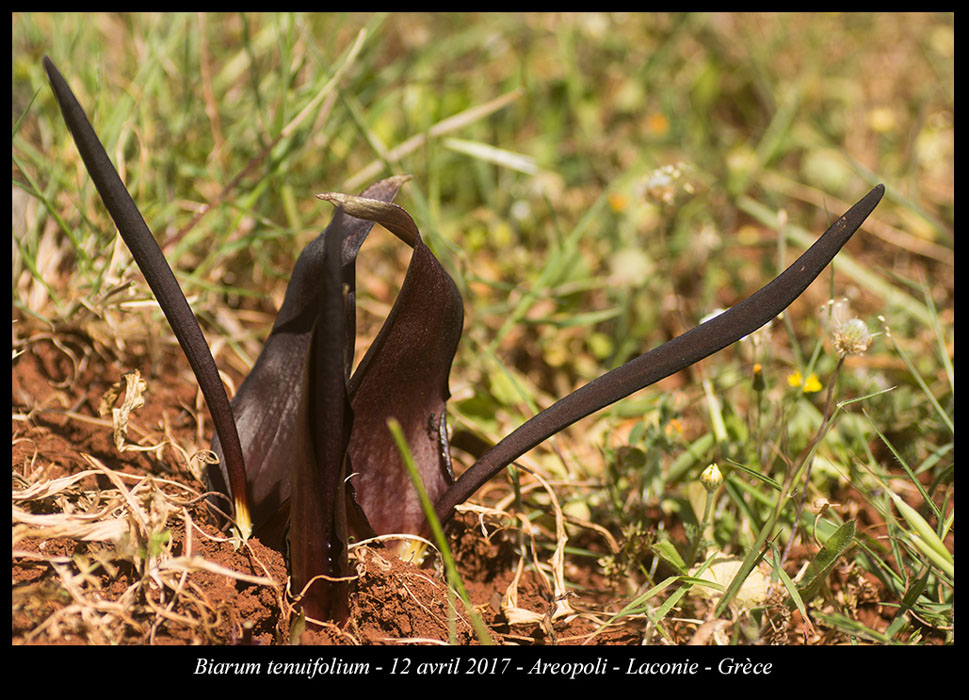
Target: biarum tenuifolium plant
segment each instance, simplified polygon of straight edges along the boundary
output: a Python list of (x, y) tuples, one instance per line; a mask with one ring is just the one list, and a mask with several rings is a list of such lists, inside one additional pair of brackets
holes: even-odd
[[(348, 613), (348, 538), (391, 533), (429, 534), (426, 517), (386, 422), (393, 417), (399, 424), (438, 518), (446, 525), (458, 504), (523, 454), (576, 421), (714, 353), (763, 326), (791, 304), (821, 272), (882, 199), (885, 187), (878, 185), (831, 226), (821, 238), (777, 278), (735, 307), (587, 384), (534, 416), (491, 448), (456, 480), (451, 472), (445, 414), (450, 368), (462, 332), (463, 302), (452, 278), (423, 242), (413, 218), (392, 201), (407, 177), (397, 176), (375, 183), (358, 196), (332, 193), (319, 196), (338, 208), (330, 224), (298, 257), (281, 309), (263, 350), (230, 404), (202, 331), (160, 249), (69, 86), (48, 57), (43, 62), (64, 118), (99, 194), (165, 314), (197, 378), (215, 425), (214, 449), (220, 461), (208, 471), (212, 488), (230, 497), (236, 527), (243, 533), (257, 535), (268, 545), (283, 549), (288, 538), (293, 591), (305, 591), (300, 603), (308, 619), (344, 620)], [(374, 223), (379, 222), (414, 250), (395, 303), (377, 337), (352, 375), (355, 326), (355, 258)]]

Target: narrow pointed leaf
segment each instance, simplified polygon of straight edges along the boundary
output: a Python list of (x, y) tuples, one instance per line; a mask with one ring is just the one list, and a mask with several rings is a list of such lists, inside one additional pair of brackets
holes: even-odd
[(198, 380), (223, 448), (220, 453), (228, 481), (232, 488), (237, 523), (246, 535), (251, 527), (247, 500), (244, 458), (229, 402), (210, 351), (195, 317), (157, 243), (110, 160), (79, 103), (53, 62), (45, 55), (43, 63), (59, 105), (87, 169), (107, 209), (166, 316)]
[(856, 530), (854, 521), (848, 521), (839, 527), (825, 543), (809, 566), (798, 588), (802, 600), (809, 602), (816, 596), (824, 580), (837, 561), (853, 542)]
[(594, 380), (536, 415), (501, 441), (467, 470), (437, 504), (437, 511), (442, 520), (449, 519), (454, 506), (465, 501), (483, 484), (521, 455), (578, 420), (639, 390), (695, 363), (760, 328), (790, 305), (822, 271), (873, 210), (884, 194), (884, 185), (878, 185), (830, 226), (823, 236), (788, 268), (759, 291), (727, 311)]

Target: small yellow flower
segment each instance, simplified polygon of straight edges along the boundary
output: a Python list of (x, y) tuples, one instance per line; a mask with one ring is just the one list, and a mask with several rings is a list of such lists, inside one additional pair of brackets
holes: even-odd
[(683, 430), (682, 425), (680, 421), (674, 418), (670, 420), (665, 429), (667, 436), (672, 437), (678, 434), (682, 434)]
[(821, 391), (822, 385), (817, 375), (813, 373), (808, 376), (803, 385), (802, 390), (805, 393), (815, 393)]
[(754, 390), (758, 392), (763, 392), (766, 387), (766, 383), (763, 372), (763, 367), (761, 363), (755, 363), (753, 367), (753, 381), (752, 385)]
[(816, 374), (812, 373), (805, 379), (800, 371), (796, 370), (788, 375), (788, 382), (790, 386), (795, 387), (801, 386), (803, 393), (817, 393), (824, 387)]
[(898, 126), (898, 120), (893, 110), (889, 107), (875, 107), (867, 113), (867, 120), (870, 128), (879, 133), (889, 133), (895, 131)]
[(670, 125), (669, 119), (662, 113), (654, 113), (649, 116), (649, 129), (652, 133), (660, 136), (664, 135), (669, 131)]
[(610, 207), (614, 212), (619, 213), (623, 212), (627, 208), (628, 202), (627, 197), (621, 193), (613, 193), (609, 195), (608, 200)]

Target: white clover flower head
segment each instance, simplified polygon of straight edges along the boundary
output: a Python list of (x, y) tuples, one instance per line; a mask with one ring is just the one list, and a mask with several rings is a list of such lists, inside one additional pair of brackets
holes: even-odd
[(852, 318), (832, 328), (832, 337), (834, 346), (837, 352), (842, 355), (863, 354), (870, 345), (872, 337), (870, 332), (864, 322), (857, 318)]
[(863, 320), (852, 315), (847, 299), (842, 298), (837, 300), (832, 299), (821, 307), (821, 323), (831, 334), (831, 338), (835, 351), (840, 355), (859, 355), (865, 352), (871, 344), (871, 333)]
[(679, 183), (683, 176), (683, 164), (668, 164), (654, 170), (646, 177), (644, 187), (646, 196), (666, 205), (670, 205), (674, 203), (677, 192), (677, 185), (680, 184), (683, 190), (689, 194), (693, 194), (693, 187), (689, 182)]
[(867, 350), (871, 343), (872, 335), (864, 322), (851, 314), (847, 298), (836, 300), (831, 300), (821, 308), (822, 322), (829, 329), (834, 347), (837, 353), (841, 355), (862, 354)]

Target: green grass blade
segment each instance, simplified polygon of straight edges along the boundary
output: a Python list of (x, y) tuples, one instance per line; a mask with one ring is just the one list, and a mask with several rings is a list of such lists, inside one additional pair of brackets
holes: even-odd
[(424, 511), (428, 519), (434, 539), (443, 559), (450, 583), (455, 589), (463, 602), (479, 640), (483, 644), (493, 644), (490, 634), (479, 614), (475, 611), (459, 573), (441, 524), (435, 513), (434, 505), (428, 496), (399, 422), (392, 418), (388, 422), (388, 426), (414, 485), (417, 490)]

